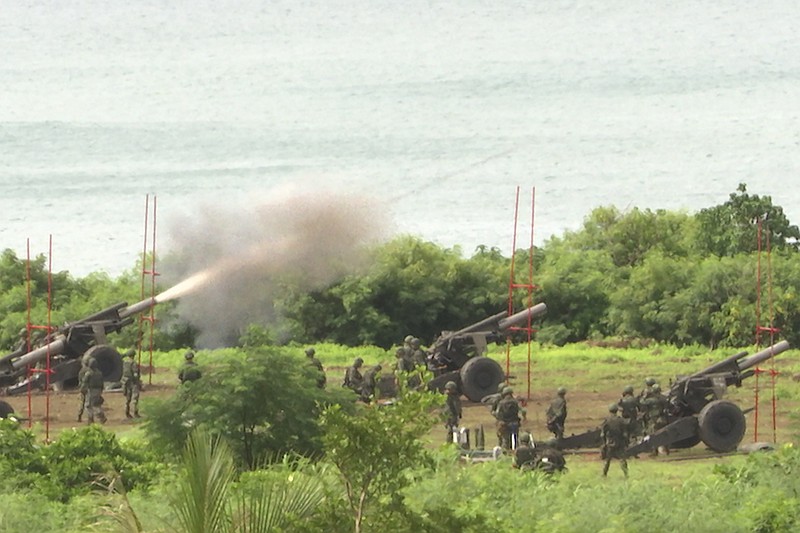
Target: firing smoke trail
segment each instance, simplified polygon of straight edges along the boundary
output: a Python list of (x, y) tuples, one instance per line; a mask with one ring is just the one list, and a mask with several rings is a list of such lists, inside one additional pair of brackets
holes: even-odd
[(202, 347), (217, 347), (233, 344), (244, 327), (251, 323), (269, 323), (277, 319), (273, 303), (278, 285), (287, 282), (306, 290), (325, 286), (363, 266), (365, 261), (365, 246), (380, 241), (386, 234), (385, 209), (374, 199), (321, 192), (284, 191), (272, 191), (269, 200), (255, 207), (205, 207), (197, 216), (175, 221), (170, 226), (170, 252), (162, 266), (163, 281), (175, 285), (155, 297), (158, 303), (178, 298), (178, 313), (200, 331), (198, 342)]

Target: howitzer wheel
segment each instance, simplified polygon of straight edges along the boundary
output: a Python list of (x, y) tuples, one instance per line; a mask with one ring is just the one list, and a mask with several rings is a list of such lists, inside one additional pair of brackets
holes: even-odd
[(505, 375), (499, 363), (487, 357), (478, 356), (472, 358), (465, 363), (460, 370), (461, 386), (461, 392), (470, 400), (474, 402), (480, 402), (482, 398), (490, 394), (496, 393), (498, 385), (505, 380)]
[(13, 407), (5, 401), (0, 401), (0, 419), (4, 419), (15, 412)]
[(83, 358), (92, 357), (97, 361), (98, 367), (103, 375), (104, 381), (109, 382), (116, 382), (121, 380), (122, 374), (122, 365), (123, 367), (122, 357), (116, 349), (108, 345), (97, 345), (87, 350)]
[(698, 416), (698, 431), (701, 441), (711, 449), (718, 452), (728, 452), (736, 450), (746, 432), (746, 419), (741, 409), (731, 402), (724, 400), (717, 400), (709, 403), (701, 410)]

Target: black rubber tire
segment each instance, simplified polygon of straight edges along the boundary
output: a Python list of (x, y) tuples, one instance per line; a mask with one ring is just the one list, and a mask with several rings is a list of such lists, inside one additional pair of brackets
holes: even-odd
[(473, 357), (464, 364), (460, 370), (461, 386), (461, 392), (470, 400), (474, 402), (479, 402), (488, 395), (496, 393), (498, 385), (506, 379), (505, 374), (498, 362), (486, 357)]
[(743, 438), (746, 430), (746, 419), (741, 409), (730, 401), (722, 400), (717, 400), (709, 403), (701, 410), (698, 416), (698, 431), (701, 441), (712, 450), (722, 453), (736, 450)]
[(92, 357), (98, 362), (98, 367), (102, 373), (105, 382), (116, 382), (121, 380), (122, 374), (122, 368), (123, 364), (122, 357), (116, 349), (108, 345), (97, 345), (87, 350), (83, 358)]
[(15, 412), (13, 407), (5, 401), (0, 401), (0, 419), (4, 419)]

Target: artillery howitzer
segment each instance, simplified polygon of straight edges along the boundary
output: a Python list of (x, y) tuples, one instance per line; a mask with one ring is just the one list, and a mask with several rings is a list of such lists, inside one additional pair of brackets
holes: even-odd
[[(737, 353), (688, 376), (678, 376), (671, 385), (667, 396), (669, 408), (667, 425), (628, 448), (626, 453), (630, 456), (663, 446), (675, 448), (689, 448), (701, 442), (714, 451), (723, 453), (736, 450), (743, 438), (746, 430), (745, 412), (735, 404), (723, 398), (726, 389), (731, 386), (741, 387), (743, 381), (756, 373), (755, 367), (790, 348), (788, 341), (782, 341), (748, 357), (747, 351)], [(564, 438), (557, 445), (562, 449), (601, 446), (600, 429), (596, 429), (585, 433)]]
[(434, 342), (427, 352), (428, 365), (435, 377), (427, 384), (430, 390), (443, 390), (445, 385), (449, 380), (455, 382), (460, 393), (472, 401), (478, 402), (486, 396), (497, 392), (498, 385), (506, 379), (505, 372), (495, 360), (484, 356), (489, 342), (497, 342), (505, 339), (511, 330), (545, 314), (547, 309), (543, 302), (507, 317), (507, 312), (502, 312), (454, 332), (444, 331)]
[[(114, 347), (108, 344), (107, 335), (119, 331), (124, 327), (133, 323), (136, 314), (149, 309), (157, 303), (155, 298), (149, 298), (129, 306), (124, 301), (92, 315), (58, 328), (47, 334), (39, 344), (29, 351), (26, 346), (0, 358), (0, 387), (4, 387), (7, 394), (13, 395), (26, 391), (29, 386), (36, 388), (45, 386), (47, 379), (44, 371), (38, 371), (28, 375), (27, 367), (46, 362), (49, 353), (50, 359), (50, 378), (49, 382), (57, 386), (76, 385), (82, 359), (86, 355), (93, 357), (96, 361), (105, 381), (110, 382), (120, 381), (122, 373), (122, 357)], [(9, 404), (0, 402), (0, 412)]]

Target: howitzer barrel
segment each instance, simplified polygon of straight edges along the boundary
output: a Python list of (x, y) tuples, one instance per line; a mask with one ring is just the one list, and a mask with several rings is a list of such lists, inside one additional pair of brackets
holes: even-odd
[(16, 370), (24, 368), (28, 365), (33, 365), (41, 361), (46, 359), (48, 352), (51, 355), (57, 355), (62, 353), (67, 344), (66, 337), (62, 335), (58, 335), (55, 340), (24, 355), (15, 360), (11, 363), (12, 367)]
[(151, 308), (157, 304), (156, 298), (152, 297), (123, 308), (119, 310), (119, 318), (126, 318), (147, 310)]
[(720, 361), (709, 366), (702, 370), (688, 376), (687, 380), (703, 377), (702, 376), (719, 372), (723, 372), (730, 369), (739, 360), (748, 355), (748, 351), (741, 351)]
[(739, 367), (741, 371), (755, 366), (789, 349), (790, 347), (789, 342), (784, 340), (765, 349), (743, 360), (739, 361)]
[(528, 316), (532, 320), (545, 314), (547, 310), (546, 303), (540, 303), (523, 310), (499, 321), (498, 328), (500, 331), (504, 331), (510, 328), (526, 322), (528, 321)]

